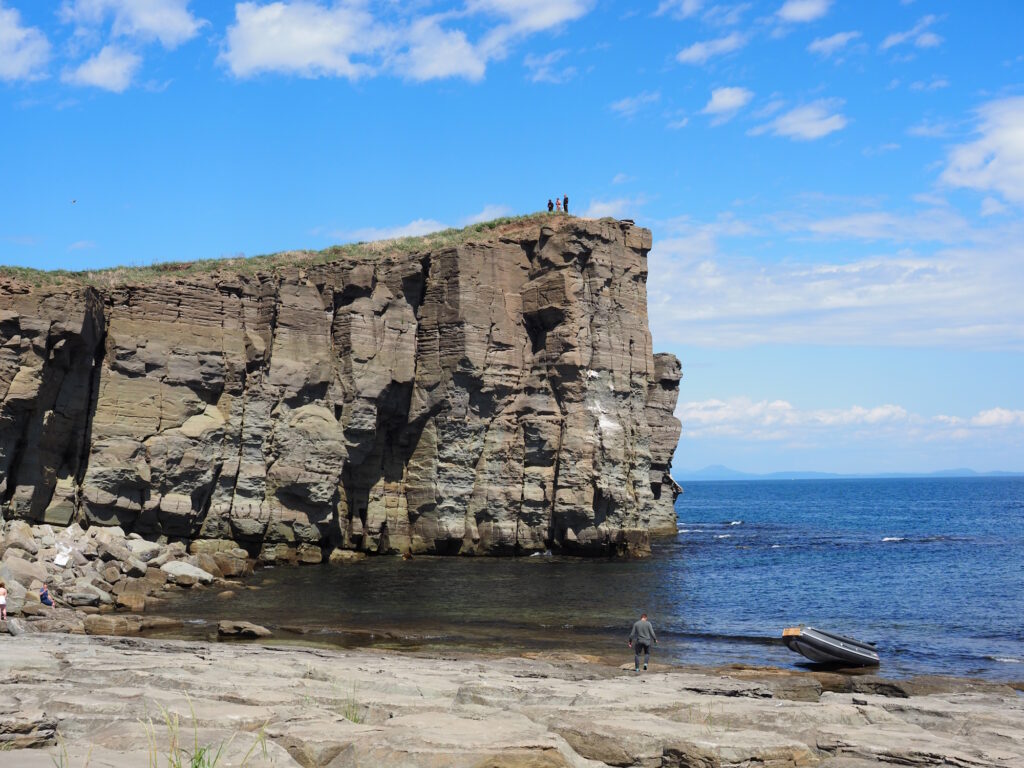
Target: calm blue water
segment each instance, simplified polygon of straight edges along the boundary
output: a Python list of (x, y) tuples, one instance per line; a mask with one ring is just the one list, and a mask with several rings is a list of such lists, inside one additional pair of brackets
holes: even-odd
[[(980, 675), (1004, 679), (1024, 679), (1024, 478), (999, 479), (912, 479), (690, 483), (677, 503), (680, 537), (658, 556), (674, 563), (658, 593), (672, 619), (663, 622), (675, 631), (759, 637), (768, 629), (801, 622), (878, 643), (886, 671), (899, 674), (927, 672)], [(728, 653), (731, 641), (709, 643), (715, 653)]]
[(584, 561), (553, 557), (487, 558), (374, 558), (355, 565), (265, 569), (257, 573), (248, 589), (227, 603), (208, 592), (198, 592), (171, 609), (189, 619), (192, 634), (206, 634), (220, 618), (250, 619), (271, 627), (280, 636), (319, 642), (432, 650), (457, 647), (498, 651), (568, 649), (631, 658), (623, 640), (639, 611), (648, 611), (662, 640), (655, 655), (677, 662), (716, 665), (734, 662), (794, 666), (802, 661), (777, 640), (786, 625), (804, 623), (878, 643), (884, 675), (899, 676), (923, 673), (974, 675), (1005, 680), (1024, 680), (1024, 479), (902, 479), (688, 483), (677, 504), (679, 536), (657, 544), (651, 559), (630, 561)]

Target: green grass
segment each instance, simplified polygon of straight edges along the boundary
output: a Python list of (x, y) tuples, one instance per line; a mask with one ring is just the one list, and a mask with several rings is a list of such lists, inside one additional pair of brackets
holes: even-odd
[(431, 252), (457, 246), (502, 229), (510, 233), (528, 225), (541, 223), (563, 215), (542, 212), (520, 216), (499, 218), (461, 228), (450, 228), (422, 236), (332, 246), (320, 251), (299, 250), (247, 257), (243, 256), (201, 260), (161, 262), (144, 266), (134, 265), (76, 272), (64, 270), (40, 270), (23, 267), (0, 266), (0, 278), (8, 278), (37, 287), (115, 287), (147, 283), (165, 279), (219, 272), (247, 275), (270, 272), (287, 267), (305, 267), (337, 261), (376, 261), (388, 255)]
[[(182, 724), (177, 713), (172, 714), (161, 705), (157, 704), (167, 732), (168, 744), (165, 750), (161, 750), (158, 744), (156, 729), (151, 717), (142, 723), (146, 731), (149, 749), (148, 768), (160, 768), (164, 765), (168, 768), (217, 768), (225, 751), (233, 742), (235, 734), (228, 741), (213, 745), (203, 745), (199, 743), (197, 718), (190, 697), (186, 696), (192, 717), (192, 734), (191, 745), (183, 743), (181, 730)], [(258, 749), (265, 758), (267, 754), (267, 738), (265, 732), (262, 727), (240, 764), (245, 767)]]

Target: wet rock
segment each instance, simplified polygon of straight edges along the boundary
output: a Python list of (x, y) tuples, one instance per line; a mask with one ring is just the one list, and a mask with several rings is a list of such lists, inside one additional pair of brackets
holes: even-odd
[(246, 639), (263, 638), (272, 636), (272, 632), (265, 627), (245, 621), (231, 621), (225, 620), (218, 623), (218, 637), (223, 638), (233, 638)]
[(139, 634), (142, 629), (142, 618), (134, 615), (116, 615), (112, 614), (102, 615), (87, 615), (84, 619), (84, 629), (87, 634), (96, 635), (130, 636)]

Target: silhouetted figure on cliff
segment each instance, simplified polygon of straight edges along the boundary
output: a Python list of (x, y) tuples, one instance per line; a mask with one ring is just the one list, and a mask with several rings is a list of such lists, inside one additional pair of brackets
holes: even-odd
[(553, 200), (549, 199), (547, 204), (547, 208), (549, 213), (554, 211), (554, 205)]
[(563, 196), (562, 204), (563, 212), (568, 215), (569, 212), (569, 199), (567, 195)]

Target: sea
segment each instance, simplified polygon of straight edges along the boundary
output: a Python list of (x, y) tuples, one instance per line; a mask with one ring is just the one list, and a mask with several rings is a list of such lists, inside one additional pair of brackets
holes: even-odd
[(184, 620), (187, 636), (211, 636), (220, 618), (245, 619), (271, 627), (277, 641), (349, 647), (372, 646), (438, 653), (460, 650), (499, 653), (567, 651), (633, 660), (625, 643), (631, 623), (645, 610), (659, 633), (653, 660), (686, 665), (718, 666), (736, 663), (801, 669), (805, 661), (780, 643), (783, 628), (805, 624), (877, 644), (882, 661), (879, 674), (896, 677), (939, 673), (1011, 681), (1024, 680), (1024, 477), (690, 482), (677, 501), (678, 534), (655, 544), (650, 558), (630, 560), (580, 559), (541, 555), (502, 559), (476, 558), (379, 557), (343, 566), (261, 568), (244, 589), (228, 600), (207, 589), (171, 605), (166, 611)]

